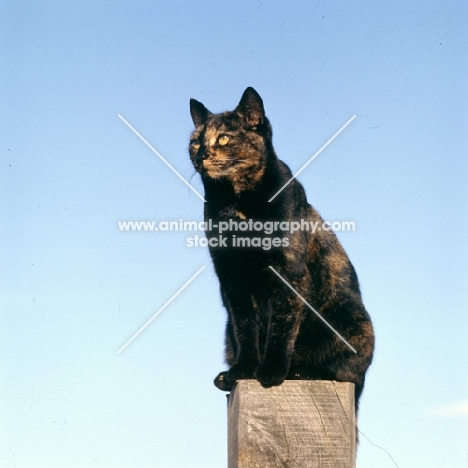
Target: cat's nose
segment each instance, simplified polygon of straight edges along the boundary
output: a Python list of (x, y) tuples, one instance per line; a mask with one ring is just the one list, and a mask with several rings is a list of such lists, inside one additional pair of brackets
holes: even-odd
[(209, 155), (205, 149), (200, 149), (197, 154), (195, 159), (198, 164), (200, 164), (209, 157)]
[(208, 148), (206, 146), (202, 152), (201, 151), (201, 156), (202, 160), (208, 159), (210, 156), (210, 152)]

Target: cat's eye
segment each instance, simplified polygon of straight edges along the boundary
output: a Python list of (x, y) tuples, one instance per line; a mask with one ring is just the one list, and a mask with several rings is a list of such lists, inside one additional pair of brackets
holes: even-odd
[(191, 145), (193, 149), (198, 150), (200, 147), (201, 146), (198, 140), (194, 140), (190, 142), (190, 146)]
[(221, 136), (220, 136), (218, 140), (219, 145), (224, 146), (229, 142), (229, 137), (225, 135)]

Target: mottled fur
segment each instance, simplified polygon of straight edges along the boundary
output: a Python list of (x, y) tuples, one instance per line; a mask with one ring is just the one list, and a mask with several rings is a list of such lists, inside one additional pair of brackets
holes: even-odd
[[(268, 236), (262, 232), (224, 232), (228, 247), (210, 247), (210, 252), (220, 283), (221, 296), (228, 313), (226, 332), (226, 360), (230, 370), (219, 374), (215, 381), (216, 387), (229, 391), (237, 379), (255, 378), (265, 387), (281, 384), (285, 379), (321, 379), (355, 383), (356, 405), (364, 387), (365, 373), (372, 360), (374, 337), (370, 318), (362, 302), (356, 273), (347, 256), (333, 232), (324, 230), (310, 231), (300, 230), (292, 234), (278, 229)], [(272, 144), (272, 130), (259, 95), (253, 88), (247, 88), (237, 108), (231, 112), (212, 114), (198, 100), (190, 100), (191, 115), (196, 128), (191, 137), (189, 151), (195, 169), (200, 173), (205, 189), (205, 219), (216, 223), (227, 220), (292, 221), (301, 219), (322, 223), (320, 216), (308, 203), (302, 185), (295, 179), (269, 204), (268, 200), (293, 176), (288, 166), (276, 157)], [(269, 249), (232, 247), (232, 236), (286, 238), (289, 245)], [(357, 350), (356, 354), (328, 328), (268, 267), (272, 266)], [(218, 238), (219, 232), (215, 229), (206, 233), (209, 238)]]

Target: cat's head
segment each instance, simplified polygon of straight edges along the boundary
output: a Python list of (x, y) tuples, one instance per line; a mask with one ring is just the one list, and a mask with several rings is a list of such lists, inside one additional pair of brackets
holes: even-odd
[(264, 173), (271, 144), (271, 127), (265, 115), (262, 99), (254, 89), (249, 87), (244, 92), (239, 104), (233, 111), (217, 114), (213, 114), (201, 103), (193, 99), (190, 100), (190, 111), (196, 130), (191, 134), (189, 149), (190, 157), (195, 168), (205, 179), (222, 179), (232, 184), (236, 193), (248, 190), (253, 190), (261, 180)]

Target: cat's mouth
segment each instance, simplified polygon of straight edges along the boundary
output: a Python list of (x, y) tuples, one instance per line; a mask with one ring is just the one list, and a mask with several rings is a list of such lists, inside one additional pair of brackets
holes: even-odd
[(239, 193), (246, 190), (253, 190), (258, 183), (260, 183), (264, 173), (265, 167), (257, 162), (243, 160), (243, 161), (220, 160), (214, 159), (205, 159), (201, 165), (204, 174), (213, 179), (228, 179), (232, 184), (235, 192)]
[(225, 161), (217, 160), (206, 159), (202, 162), (202, 166), (205, 173), (212, 178), (229, 177), (229, 170), (232, 165)]

